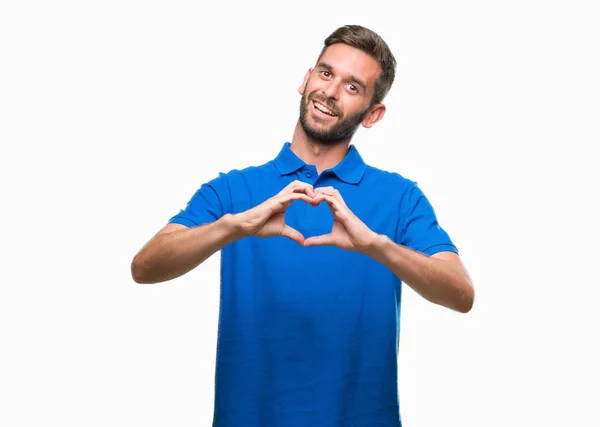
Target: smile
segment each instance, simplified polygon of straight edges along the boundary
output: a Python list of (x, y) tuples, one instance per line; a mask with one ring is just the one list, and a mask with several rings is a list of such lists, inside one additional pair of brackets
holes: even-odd
[(316, 110), (317, 110), (322, 113), (331, 117), (336, 117), (337, 115), (330, 109), (324, 105), (318, 102), (313, 100), (313, 104)]

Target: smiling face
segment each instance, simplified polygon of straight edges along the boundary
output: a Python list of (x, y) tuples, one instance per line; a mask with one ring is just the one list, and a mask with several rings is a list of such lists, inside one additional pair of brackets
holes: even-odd
[(376, 60), (363, 51), (338, 42), (328, 47), (319, 60), (315, 68), (308, 71), (299, 90), (301, 96), (299, 121), (307, 136), (317, 142), (330, 145), (349, 140), (361, 124), (366, 127), (370, 127), (382, 118), (385, 108), (382, 104), (371, 105), (376, 80), (381, 72), (381, 67)]

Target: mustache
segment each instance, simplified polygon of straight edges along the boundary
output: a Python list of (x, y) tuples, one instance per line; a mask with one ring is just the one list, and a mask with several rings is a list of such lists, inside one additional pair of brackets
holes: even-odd
[(333, 111), (337, 116), (341, 117), (342, 115), (336, 104), (330, 99), (323, 96), (315, 92), (309, 96), (309, 101), (314, 100), (315, 100), (323, 104)]

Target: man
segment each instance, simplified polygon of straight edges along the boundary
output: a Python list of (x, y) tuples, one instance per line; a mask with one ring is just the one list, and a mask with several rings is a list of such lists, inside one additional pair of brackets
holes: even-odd
[(368, 129), (384, 117), (383, 100), (394, 80), (396, 62), (385, 42), (375, 32), (360, 26), (343, 26), (329, 35), (314, 68), (308, 70), (300, 87), (300, 115), (291, 143), (285, 142), (276, 158), (262, 165), (223, 173), (201, 186), (188, 203), (135, 257), (132, 263), (132, 276), (137, 283), (163, 282), (181, 276), (221, 249), (221, 291), (216, 371), (214, 423), (215, 427), (397, 427), (401, 426), (398, 396), (397, 361), (401, 284), (403, 280), (427, 300), (465, 314), (471, 309), (474, 297), (472, 284), (447, 233), (439, 225), (431, 205), (416, 183), (396, 174), (366, 165), (350, 140), (360, 125)]

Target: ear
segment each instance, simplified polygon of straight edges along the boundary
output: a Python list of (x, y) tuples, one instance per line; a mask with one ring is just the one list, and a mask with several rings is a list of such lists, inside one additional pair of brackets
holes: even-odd
[(305, 75), (303, 81), (301, 85), (298, 89), (298, 91), (300, 95), (304, 95), (305, 88), (309, 77), (313, 70), (314, 69), (310, 68), (309, 69)]
[(362, 122), (362, 127), (369, 128), (382, 119), (384, 115), (387, 107), (383, 104), (376, 104), (371, 107), (369, 112), (365, 118)]

